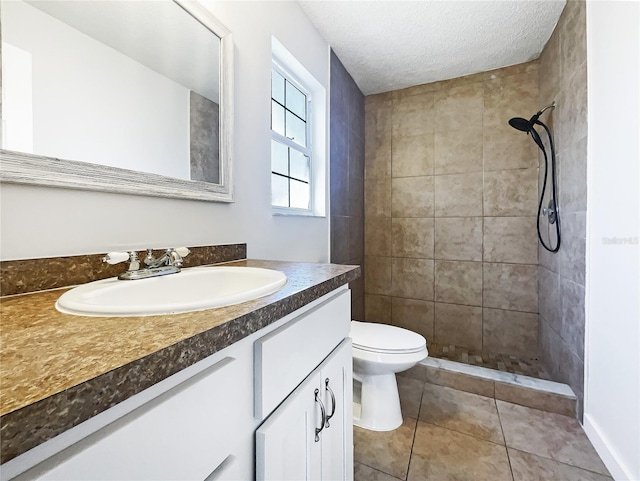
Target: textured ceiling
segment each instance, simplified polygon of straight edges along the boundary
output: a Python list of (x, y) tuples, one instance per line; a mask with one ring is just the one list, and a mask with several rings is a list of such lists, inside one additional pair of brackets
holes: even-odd
[(373, 94), (480, 72), (524, 62), (537, 58), (551, 35), (565, 4), (565, 0), (539, 1), (535, 0), (499, 1), (346, 1), (326, 0), (322, 1), (300, 1), (300, 5), (322, 36), (327, 40), (365, 95)]

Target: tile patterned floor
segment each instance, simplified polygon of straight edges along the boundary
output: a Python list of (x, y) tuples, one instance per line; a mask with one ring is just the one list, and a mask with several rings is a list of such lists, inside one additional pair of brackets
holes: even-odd
[(428, 342), (429, 357), (446, 359), (467, 364), (480, 366), (501, 371), (524, 375), (541, 379), (552, 380), (544, 367), (541, 361), (534, 358), (520, 358), (513, 356), (499, 354), (485, 353), (468, 349), (468, 348), (450, 345), (440, 345), (432, 342)]
[(355, 460), (355, 481), (613, 481), (576, 419), (570, 417), (525, 407), (404, 377), (397, 378), (404, 419), (403, 425), (393, 432), (372, 432), (354, 426)]

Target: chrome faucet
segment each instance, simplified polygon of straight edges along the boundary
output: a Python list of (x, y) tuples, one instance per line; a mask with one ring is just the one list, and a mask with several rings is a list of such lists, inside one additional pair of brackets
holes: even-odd
[(129, 252), (113, 252), (106, 254), (101, 261), (111, 264), (115, 264), (126, 261), (129, 263), (128, 269), (117, 277), (121, 280), (135, 280), (178, 273), (181, 269), (183, 264), (183, 258), (190, 253), (189, 249), (184, 246), (179, 248), (168, 248), (159, 258), (154, 258), (152, 249), (147, 249), (147, 254), (143, 261), (145, 267), (142, 267), (137, 252), (133, 251)]

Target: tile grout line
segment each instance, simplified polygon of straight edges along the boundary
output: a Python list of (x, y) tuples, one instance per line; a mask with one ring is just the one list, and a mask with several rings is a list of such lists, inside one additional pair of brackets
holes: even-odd
[(542, 459), (549, 460), (554, 462), (571, 468), (578, 469), (607, 478), (611, 478), (610, 475), (599, 473), (601, 472), (594, 471), (584, 467), (571, 464), (539, 454), (529, 452), (509, 446), (508, 448), (512, 450), (532, 456), (541, 458)]
[(404, 480), (408, 480), (409, 472), (411, 466), (411, 462), (413, 455), (413, 451), (415, 443), (416, 435), (417, 435), (418, 423), (420, 420), (420, 414), (422, 407), (422, 402), (424, 395), (424, 390), (427, 382), (423, 380), (420, 395), (420, 399), (418, 407), (418, 412), (417, 414), (415, 427), (412, 440), (410, 452), (409, 457), (409, 462), (407, 466), (407, 472)]
[[(509, 446), (508, 448), (506, 437), (504, 433), (504, 429), (499, 409), (498, 408), (497, 401), (494, 396), (494, 404), (496, 408), (496, 412), (497, 412), (501, 430), (504, 441), (504, 445), (507, 456), (507, 460), (509, 464), (509, 467), (512, 479), (513, 481), (515, 478), (513, 472), (513, 470), (509, 453)], [(494, 395), (495, 393), (495, 380), (494, 382)]]

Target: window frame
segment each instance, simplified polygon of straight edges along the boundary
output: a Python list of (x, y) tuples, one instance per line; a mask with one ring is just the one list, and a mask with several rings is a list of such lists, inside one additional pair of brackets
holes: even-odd
[[(309, 208), (302, 208), (287, 206), (277, 206), (273, 204), (273, 197), (271, 205), (273, 213), (287, 215), (300, 215), (315, 216), (314, 194), (315, 184), (314, 180), (313, 165), (314, 158), (313, 151), (314, 144), (312, 135), (313, 127), (313, 92), (275, 58), (273, 58), (270, 72), (271, 74), (274, 70), (288, 82), (300, 91), (306, 97), (306, 112), (305, 129), (307, 144), (305, 148), (293, 140), (275, 131), (272, 126), (273, 118), (273, 111), (270, 107), (270, 125), (271, 141), (275, 141), (284, 145), (301, 153), (309, 159)], [(280, 174), (273, 171), (273, 159), (270, 154), (271, 171), (271, 175), (279, 175), (288, 180), (289, 184), (289, 205), (291, 200), (290, 187), (291, 180), (302, 181), (293, 177)], [(288, 109), (273, 98), (273, 84), (271, 80), (270, 98), (271, 102), (275, 102), (282, 106), (285, 110), (285, 117)], [(270, 175), (271, 191), (273, 195), (273, 184)], [(289, 110), (294, 116), (293, 111)]]

